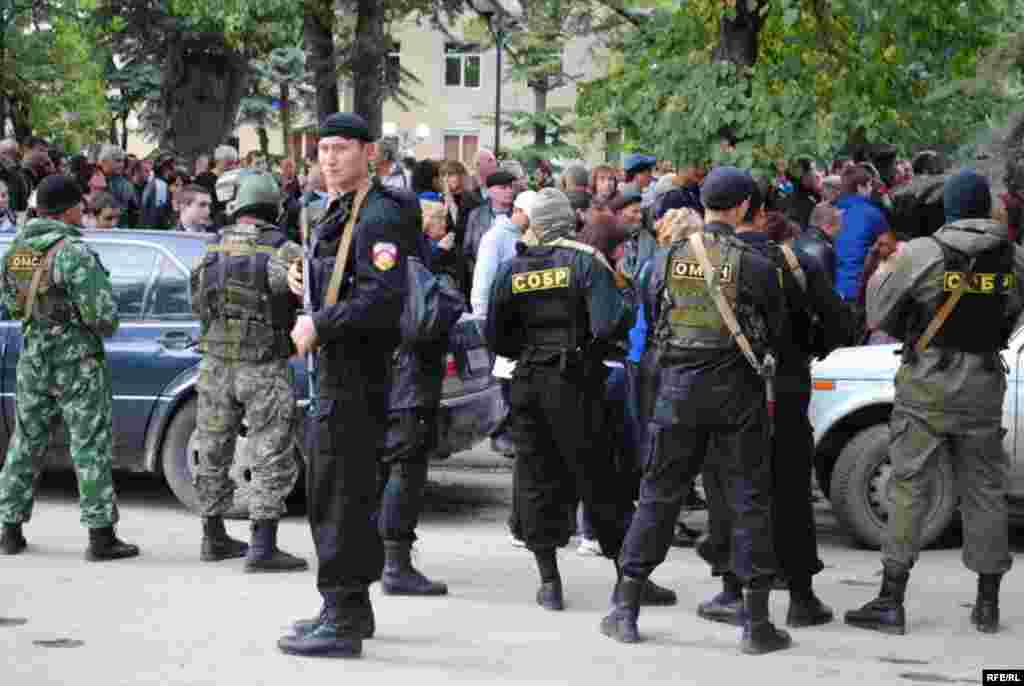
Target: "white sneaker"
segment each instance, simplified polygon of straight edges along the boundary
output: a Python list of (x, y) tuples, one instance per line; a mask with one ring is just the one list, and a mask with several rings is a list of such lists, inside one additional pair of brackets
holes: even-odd
[(583, 556), (602, 556), (602, 550), (599, 541), (592, 539), (581, 538), (580, 544), (577, 549), (577, 554)]

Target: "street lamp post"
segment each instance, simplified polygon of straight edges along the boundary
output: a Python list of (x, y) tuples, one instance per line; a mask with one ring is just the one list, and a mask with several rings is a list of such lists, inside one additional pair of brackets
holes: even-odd
[(500, 0), (471, 0), (471, 4), (476, 11), (487, 20), (489, 28), (495, 37), (496, 47), (495, 119), (495, 124), (493, 154), (498, 157), (500, 149), (501, 113), (502, 63), (503, 44), (506, 33), (506, 16), (513, 14), (517, 9), (504, 7)]

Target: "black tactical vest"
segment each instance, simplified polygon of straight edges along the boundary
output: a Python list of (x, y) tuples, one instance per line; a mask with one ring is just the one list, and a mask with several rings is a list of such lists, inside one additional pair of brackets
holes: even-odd
[(579, 276), (574, 272), (577, 252), (571, 249), (543, 246), (529, 247), (514, 258), (510, 273), (512, 300), (524, 328), (525, 357), (532, 360), (553, 361), (557, 355), (578, 351), (587, 342), (588, 322), (584, 297), (577, 285)]
[(945, 269), (942, 275), (944, 296), (932, 307), (923, 307), (921, 315), (915, 318), (912, 340), (916, 341), (949, 296), (967, 279), (968, 288), (929, 345), (934, 347), (971, 353), (987, 353), (998, 352), (1006, 347), (1010, 331), (1006, 323), (1007, 293), (1015, 287), (1014, 260), (1014, 247), (1009, 241), (1003, 241), (987, 250), (976, 254), (973, 258), (932, 237), (943, 250)]
[(203, 327), (199, 348), (203, 352), (228, 359), (258, 362), (287, 357), (292, 353), (290, 332), (295, 320), (295, 306), (289, 293), (274, 294), (269, 286), (268, 267), (271, 257), (287, 239), (276, 227), (264, 226), (257, 236), (248, 236), (229, 227), (223, 230), (221, 241), (210, 246), (196, 274), (194, 290)]

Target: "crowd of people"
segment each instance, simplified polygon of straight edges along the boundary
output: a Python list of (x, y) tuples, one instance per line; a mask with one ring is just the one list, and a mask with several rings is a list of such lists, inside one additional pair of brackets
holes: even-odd
[[(317, 555), (321, 611), (277, 643), (288, 654), (357, 657), (376, 626), (367, 587), (380, 579), (386, 593), (441, 596), (448, 588), (415, 570), (411, 558), (440, 398), (445, 339), (409, 340), (399, 324), (412, 283), (405, 268), (410, 255), (448, 277), (484, 330), (508, 410), (491, 442), (515, 461), (510, 534), (537, 560), (537, 605), (555, 611), (565, 608), (557, 552), (578, 531), (581, 553), (604, 555), (615, 566), (614, 592), (600, 631), (625, 644), (639, 641), (639, 607), (678, 603), (677, 595), (649, 579), (674, 542), (694, 545), (723, 590), (697, 607), (700, 617), (743, 627), (742, 652), (759, 655), (790, 647), (791, 637), (770, 621), (768, 593), (778, 587), (789, 590), (788, 627), (829, 624), (834, 612), (817, 597), (812, 580), (821, 569), (811, 499), (813, 432), (807, 417), (811, 362), (842, 346), (898, 339), (904, 344), (892, 425), (893, 503), (879, 596), (845, 615), (846, 624), (896, 634), (907, 631), (903, 597), (920, 548), (928, 480), (944, 450), (958, 462), (957, 486), (964, 518), (966, 565), (980, 576), (971, 620), (983, 633), (999, 630), (998, 583), (1011, 564), (1007, 539), (1007, 468), (1000, 428), (1005, 377), (999, 356), (1024, 309), (1024, 256), (984, 177), (969, 169), (949, 175), (939, 154), (925, 151), (909, 163), (882, 146), (829, 162), (827, 175), (807, 157), (779, 165), (775, 179), (697, 160), (676, 169), (648, 155), (629, 154), (620, 166), (540, 165), (532, 172), (481, 149), (469, 171), (460, 161), (398, 160), (397, 150), (375, 143), (364, 119), (342, 112), (321, 122), (317, 164), (300, 180), (290, 160), (274, 176), (252, 155), (240, 175), (238, 151), (223, 145), (189, 177), (170, 156), (158, 155), (150, 168), (105, 145), (95, 158), (56, 159), (43, 141), (1, 142), (3, 225), (18, 232), (3, 264), (2, 303), (25, 324), (26, 347), (19, 361), (18, 431), (0, 479), (1, 552), (19, 554), (28, 546), (20, 527), (31, 511), (33, 460), (47, 436), (22, 395), (56, 408), (83, 398), (53, 398), (26, 381), (58, 373), (89, 380), (88, 406), (71, 405), (72, 436), (98, 421), (104, 441), (75, 465), (103, 484), (82, 516), (91, 533), (90, 560), (135, 556), (139, 548), (118, 540), (109, 454), (109, 394), (97, 345), (118, 326), (106, 273), (80, 244), (79, 226), (221, 232), (192, 274), (193, 308), (202, 322), (197, 486), (203, 519), (203, 561), (247, 556), (247, 571), (299, 571), (307, 562), (277, 549), (275, 530), (298, 471), (288, 460), (291, 415), (254, 428), (252, 539), (249, 545), (229, 537), (221, 520), (232, 491), (227, 475), (239, 409), (270, 415), (291, 401), (290, 356), (311, 354), (319, 382), (305, 448), (309, 519)], [(699, 476), (707, 500), (709, 529), (702, 538), (678, 521)], [(10, 211), (40, 215), (25, 223)]]

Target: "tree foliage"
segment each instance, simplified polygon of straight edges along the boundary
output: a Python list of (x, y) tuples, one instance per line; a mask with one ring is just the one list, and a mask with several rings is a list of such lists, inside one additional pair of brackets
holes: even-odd
[[(919, 0), (879, 3), (868, 0), (690, 0), (683, 8), (657, 10), (621, 41), (621, 55), (606, 77), (582, 85), (577, 109), (583, 131), (592, 135), (611, 129), (621, 129), (634, 146), (649, 149), (677, 162), (727, 158), (750, 166), (801, 154), (826, 155), (852, 143), (887, 141), (909, 152), (923, 146), (955, 146), (1010, 103), (993, 88), (978, 88), (971, 98), (960, 97), (948, 84), (976, 76), (980, 56), (999, 42), (1007, 6), (998, 0), (941, 3)], [(756, 49), (747, 61), (725, 44), (751, 25), (736, 27), (742, 14), (756, 9)], [(738, 142), (734, 151), (722, 150), (723, 136)]]

